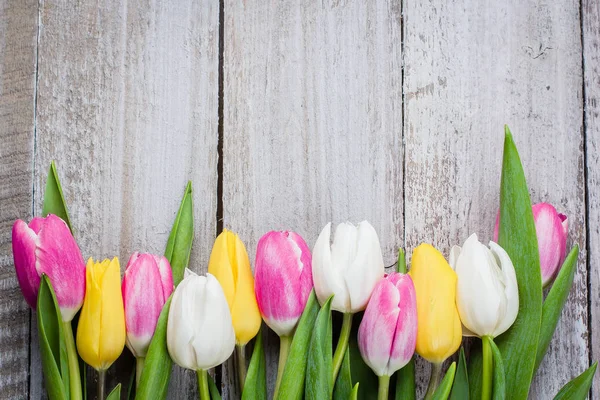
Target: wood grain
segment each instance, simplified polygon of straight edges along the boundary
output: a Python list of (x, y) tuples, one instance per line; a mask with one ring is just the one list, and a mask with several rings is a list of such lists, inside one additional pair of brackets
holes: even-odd
[(585, 189), (583, 169), (582, 88), (579, 2), (570, 0), (560, 0), (551, 4), (541, 1), (523, 2), (465, 1), (455, 4), (435, 0), (431, 2), (405, 2), (404, 12), (405, 114), (406, 171), (405, 180), (406, 215), (405, 222), (407, 248), (413, 248), (422, 241), (431, 242), (447, 255), (451, 245), (462, 243), (472, 231), (478, 233), (481, 241), (491, 240), (499, 199), (500, 171), (504, 123), (510, 124), (522, 159), (533, 202), (548, 201), (570, 217), (570, 245), (578, 243), (583, 247), (573, 289), (547, 355), (530, 392), (531, 398), (551, 399), (563, 384), (588, 366)]
[[(402, 237), (401, 66), (401, 20), (399, 4), (385, 1), (359, 2), (302, 1), (250, 2), (227, 0), (225, 4), (224, 105), (224, 166), (223, 185), (224, 226), (238, 232), (245, 242), (253, 261), (257, 240), (269, 230), (294, 230), (304, 237), (311, 248), (325, 223), (369, 220), (379, 233), (386, 263), (393, 264)], [(271, 391), (274, 387), (279, 339), (271, 333), (267, 339), (268, 385)]]
[[(600, 217), (600, 77), (600, 5), (597, 1), (585, 0), (582, 4), (583, 49), (585, 108), (587, 188), (588, 226), (588, 240), (589, 258), (588, 263), (590, 280), (589, 285), (590, 290), (589, 295), (590, 317), (591, 358), (592, 362), (600, 359)], [(600, 375), (596, 374), (592, 391), (592, 399), (600, 399)]]
[(29, 363), (30, 311), (22, 296), (14, 271), (11, 242), (11, 231), (13, 223), (19, 218), (28, 221), (32, 215), (32, 177), (34, 146), (34, 109), (38, 23), (37, 2), (28, 0), (20, 2), (0, 0), (0, 322), (0, 399), (25, 399), (29, 397), (28, 374)]
[[(195, 239), (190, 267), (197, 272), (206, 271), (209, 252), (216, 230), (218, 59), (218, 3), (214, 1), (181, 1), (173, 2), (135, 1), (72, 2), (65, 0), (41, 2), (41, 22), (35, 177), (35, 211), (40, 212), (47, 168), (51, 159), (56, 160), (77, 238), (85, 258), (120, 257), (122, 270), (133, 251), (163, 253), (187, 180), (194, 181)], [(195, 375), (175, 367), (170, 394), (171, 398), (192, 398), (197, 394)], [(131, 357), (125, 348), (123, 360), (111, 369), (110, 389), (119, 381), (128, 382)], [(89, 391), (95, 391), (94, 373), (89, 373)]]

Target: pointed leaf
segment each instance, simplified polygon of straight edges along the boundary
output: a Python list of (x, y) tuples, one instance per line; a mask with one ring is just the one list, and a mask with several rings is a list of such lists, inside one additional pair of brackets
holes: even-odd
[(352, 378), (352, 382), (356, 383), (360, 382), (360, 386), (358, 390), (358, 398), (361, 400), (373, 400), (377, 399), (378, 387), (378, 378), (371, 369), (364, 361), (360, 353), (357, 340), (357, 336), (358, 328), (362, 320), (363, 313), (356, 313), (353, 318), (353, 328), (349, 339), (350, 359), (350, 363)]
[(573, 283), (574, 277), (577, 267), (577, 261), (579, 248), (576, 244), (566, 258), (543, 304), (542, 311), (542, 320), (536, 358), (535, 369), (536, 372), (543, 359), (562, 313), (562, 310), (567, 299)]
[(359, 386), (359, 382), (357, 382), (354, 386), (352, 390), (351, 394), (349, 398), (351, 400), (358, 400)]
[(106, 399), (107, 400), (119, 400), (120, 398), (121, 386), (120, 382), (109, 394)]
[(64, 198), (62, 189), (54, 161), (52, 161), (50, 166), (45, 188), (42, 212), (44, 217), (49, 214), (53, 214), (59, 217), (65, 221), (72, 233), (73, 230)]
[(305, 398), (308, 400), (314, 400), (327, 399), (331, 398), (333, 390), (333, 382), (332, 373), (333, 369), (332, 360), (332, 332), (331, 303), (333, 296), (330, 296), (328, 300), (324, 303), (319, 312), (316, 320), (308, 350), (308, 357), (305, 388)]
[(506, 397), (506, 377), (503, 360), (500, 351), (497, 346), (492, 339), (490, 342), (492, 350), (493, 360), (493, 400), (504, 400)]
[(407, 267), (405, 257), (405, 253), (403, 249), (399, 248), (397, 265), (396, 267), (396, 271), (400, 273), (407, 273)]
[(352, 380), (350, 360), (350, 350), (347, 346), (338, 376), (335, 383), (333, 397), (334, 400), (343, 400), (348, 399), (351, 395), (353, 388), (352, 384)]
[(453, 362), (448, 369), (444, 377), (439, 386), (433, 395), (432, 400), (445, 400), (449, 397), (452, 387), (454, 380), (456, 369), (456, 362)]
[(266, 373), (266, 359), (263, 349), (262, 328), (257, 335), (255, 340), (253, 352), (248, 369), (242, 395), (242, 400), (249, 400), (253, 399), (262, 400), (267, 400)]
[[(64, 362), (61, 362), (61, 358), (66, 356), (66, 347), (62, 332), (62, 318), (60, 312), (52, 286), (47, 276), (43, 275), (41, 281), (38, 295), (37, 308), (37, 318), (39, 334), (39, 343), (45, 384), (49, 400), (62, 400), (68, 398), (69, 388), (63, 381), (62, 375), (68, 375), (68, 369), (64, 370)], [(64, 356), (60, 355), (64, 352)]]
[(165, 252), (165, 257), (169, 260), (172, 270), (174, 284), (176, 287), (183, 278), (185, 269), (189, 263), (194, 233), (193, 220), (193, 210), (192, 185), (190, 180), (187, 185), (175, 220), (168, 240)]
[(287, 399), (299, 400), (303, 398), (306, 373), (307, 357), (306, 357), (313, 329), (319, 310), (319, 306), (313, 289), (310, 295), (293, 337), (278, 393), (278, 400), (289, 400)]
[(584, 400), (587, 398), (597, 366), (597, 361), (592, 366), (583, 373), (565, 385), (554, 398), (554, 400)]
[(469, 400), (469, 386), (467, 369), (464, 348), (461, 346), (458, 363), (458, 368), (455, 377), (450, 397), (451, 400)]
[(222, 400), (221, 396), (217, 387), (213, 379), (210, 375), (207, 375), (207, 377), (209, 389), (211, 400)]

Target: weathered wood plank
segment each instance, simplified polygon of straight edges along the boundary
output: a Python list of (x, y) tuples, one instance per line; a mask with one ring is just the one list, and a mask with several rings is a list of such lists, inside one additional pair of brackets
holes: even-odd
[(0, 319), (2, 323), (0, 327), (0, 398), (23, 399), (29, 398), (29, 353), (30, 311), (22, 296), (14, 271), (11, 243), (11, 233), (12, 225), (16, 219), (30, 220), (32, 212), (32, 175), (34, 151), (34, 109), (38, 20), (37, 1), (15, 2), (0, 0)]
[[(588, 240), (589, 258), (588, 262), (590, 282), (589, 302), (591, 319), (589, 324), (591, 343), (591, 360), (595, 361), (600, 359), (600, 326), (598, 322), (600, 318), (600, 163), (600, 32), (600, 4), (596, 1), (585, 0), (582, 4), (583, 50), (584, 75), (586, 146), (588, 218)], [(600, 375), (596, 374), (592, 391), (592, 399), (600, 399)]]
[(474, 231), (484, 242), (491, 238), (498, 205), (503, 135), (503, 124), (508, 123), (512, 129), (521, 155), (534, 202), (549, 201), (570, 216), (570, 244), (578, 243), (583, 246), (573, 289), (547, 356), (530, 393), (532, 398), (549, 399), (578, 371), (583, 371), (588, 364), (585, 194), (583, 167), (581, 44), (580, 40), (579, 1), (563, 0), (549, 4), (538, 1), (479, 2), (465, 1), (458, 5), (436, 0), (431, 2), (404, 1), (405, 115), (406, 168), (405, 183), (406, 213), (405, 223), (407, 247), (412, 248), (422, 241), (431, 242), (447, 254), (451, 245), (461, 243)]
[[(224, 105), (224, 226), (238, 232), (247, 245), (252, 261), (256, 244), (261, 235), (272, 229), (291, 229), (302, 235), (311, 248), (321, 229), (329, 220), (336, 224), (347, 220), (355, 222), (367, 219), (375, 226), (380, 236), (385, 261), (390, 265), (394, 262), (398, 245), (402, 242), (401, 65), (401, 20), (399, 3), (386, 1), (360, 2), (293, 2), (246, 2), (227, 0), (225, 4)], [(268, 387), (274, 389), (279, 339), (271, 333), (267, 340)]]
[[(187, 180), (193, 180), (196, 238), (190, 266), (198, 272), (206, 271), (209, 252), (216, 229), (217, 135), (218, 4), (214, 1), (138, 2), (104, 2), (55, 0), (41, 2), (41, 23), (35, 181), (35, 211), (40, 212), (47, 166), (52, 158), (56, 160), (79, 244), (85, 257), (103, 258), (119, 255), (123, 270), (132, 251), (163, 252)], [(171, 398), (192, 398), (197, 393), (195, 375), (176, 367), (170, 393)], [(125, 348), (123, 360), (111, 369), (110, 388), (119, 380), (127, 384), (131, 362), (129, 351)], [(95, 390), (95, 379), (89, 378), (90, 392)]]

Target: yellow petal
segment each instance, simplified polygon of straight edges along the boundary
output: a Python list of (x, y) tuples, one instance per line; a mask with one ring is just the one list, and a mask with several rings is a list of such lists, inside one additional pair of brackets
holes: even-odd
[(413, 280), (415, 288), (417, 301), (418, 327), (416, 352), (432, 363), (441, 363), (459, 348), (462, 338), (462, 331), (460, 319), (456, 305), (456, 291), (457, 275), (451, 268), (441, 253), (429, 244), (422, 244), (414, 250), (409, 274)]
[(213, 246), (209, 261), (208, 272), (212, 274), (218, 280), (221, 285), (230, 308), (232, 307), (235, 295), (235, 279), (229, 255), (228, 244), (230, 240), (229, 237), (234, 238), (234, 234), (227, 230), (225, 230), (220, 234), (218, 235)]
[(87, 262), (86, 271), (86, 291), (82, 308), (80, 315), (78, 324), (76, 341), (78, 353), (85, 362), (97, 370), (101, 367), (101, 361), (99, 357), (100, 321), (101, 313), (101, 303), (99, 300), (99, 291), (97, 285), (94, 284), (94, 269), (95, 265), (91, 257)]
[(110, 262), (106, 269), (102, 279), (102, 317), (100, 343), (100, 357), (106, 370), (117, 359), (123, 351), (126, 339), (126, 333), (123, 302), (121, 288), (120, 268), (118, 259), (115, 257)]

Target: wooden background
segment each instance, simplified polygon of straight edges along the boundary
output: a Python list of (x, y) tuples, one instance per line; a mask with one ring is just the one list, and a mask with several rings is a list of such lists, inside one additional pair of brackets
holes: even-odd
[[(46, 173), (50, 160), (57, 162), (71, 216), (84, 257), (120, 256), (123, 265), (134, 250), (162, 253), (187, 179), (193, 180), (196, 231), (191, 268), (204, 273), (213, 239), (224, 226), (238, 232), (246, 243), (253, 261), (257, 238), (270, 229), (292, 229), (303, 235), (311, 247), (324, 224), (367, 219), (378, 229), (387, 266), (394, 262), (398, 245), (411, 249), (424, 240), (446, 252), (476, 231), (484, 241), (491, 237), (497, 207), (504, 122), (510, 125), (521, 154), (534, 202), (549, 201), (570, 217), (570, 244), (580, 243), (581, 251), (575, 283), (547, 357), (534, 383), (530, 398), (550, 399), (563, 384), (600, 357), (600, 8), (598, 0), (419, 1), (415, 0), (325, 1), (180, 0), (172, 2), (152, 0), (0, 0), (0, 398), (44, 398), (35, 319), (23, 300), (13, 271), (10, 229), (16, 218), (29, 219), (40, 212)], [(195, 376), (175, 367), (169, 396), (175, 399), (196, 396)], [(126, 348), (123, 357), (111, 371), (110, 382), (126, 381), (132, 359)], [(267, 334), (270, 386), (274, 384), (277, 338)], [(235, 398), (230, 368), (218, 372), (226, 397)], [(600, 400), (600, 381), (597, 376), (591, 395)]]

